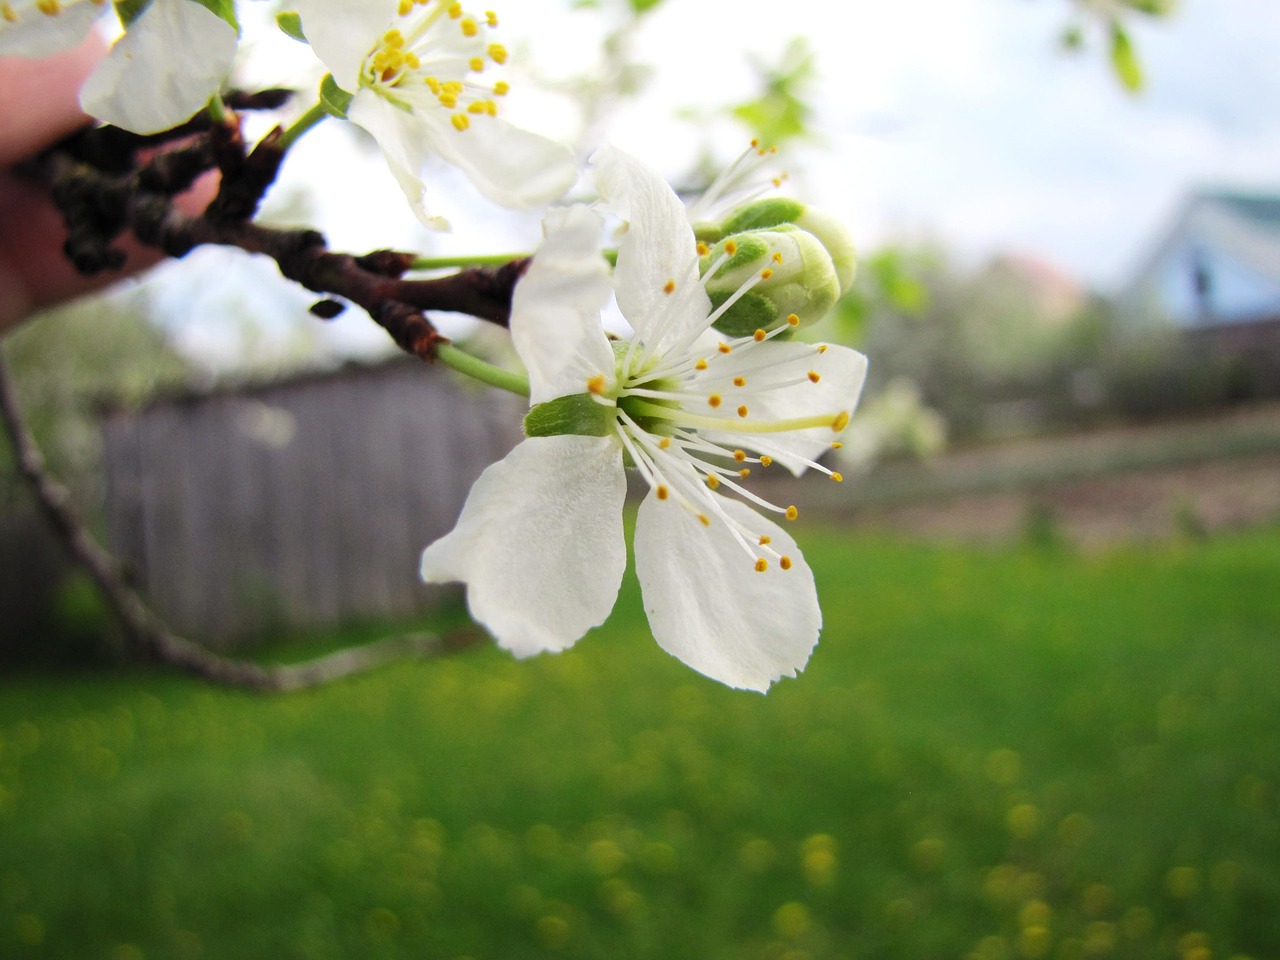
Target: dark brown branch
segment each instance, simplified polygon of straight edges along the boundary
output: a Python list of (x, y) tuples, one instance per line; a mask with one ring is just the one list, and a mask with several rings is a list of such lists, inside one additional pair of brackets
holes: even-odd
[(436, 635), (422, 633), (393, 637), (365, 646), (348, 648), (320, 658), (291, 665), (263, 665), (221, 656), (174, 633), (126, 582), (121, 564), (92, 537), (72, 504), (68, 491), (47, 472), (41, 453), (23, 419), (4, 362), (0, 358), (0, 414), (13, 447), (16, 463), (50, 524), (74, 560), (87, 571), (126, 630), (134, 657), (160, 662), (211, 682), (263, 692), (283, 692), (316, 686), (370, 670), (401, 659), (437, 656), (446, 650), (446, 644)]
[[(267, 135), (248, 155), (234, 115), (225, 124), (211, 125), (205, 120), (139, 165), (138, 156), (146, 140), (115, 135), (107, 127), (82, 132), (43, 156), (37, 167), (50, 186), (68, 227), (67, 254), (81, 272), (88, 274), (121, 268), (124, 255), (112, 244), (126, 230), (172, 257), (181, 257), (202, 244), (231, 246), (273, 258), (285, 277), (324, 297), (338, 297), (362, 307), (406, 351), (429, 361), (442, 339), (425, 314), (433, 310), (465, 313), (500, 325), (508, 324), (512, 291), (529, 264), (527, 257), (496, 268), (471, 268), (433, 279), (403, 279), (415, 259), (411, 254), (380, 250), (361, 256), (329, 251), (325, 237), (312, 230), (263, 227), (251, 219), (283, 160), (278, 130)], [(183, 213), (173, 201), (202, 174), (215, 168), (222, 174), (218, 196), (200, 216)], [(332, 306), (324, 306), (319, 315), (335, 315)]]

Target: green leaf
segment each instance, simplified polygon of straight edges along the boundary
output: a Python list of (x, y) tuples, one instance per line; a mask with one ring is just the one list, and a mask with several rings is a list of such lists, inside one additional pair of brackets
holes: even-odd
[(658, 6), (663, 0), (631, 0), (631, 5), (634, 12), (638, 15), (642, 15)]
[(524, 419), (524, 433), (529, 437), (557, 436), (561, 435), (606, 436), (613, 432), (614, 415), (611, 408), (596, 402), (591, 394), (575, 394), (534, 405)]
[(152, 0), (117, 0), (114, 7), (123, 25), (128, 28), (145, 10)]
[(301, 17), (295, 12), (281, 12), (276, 18), (279, 29), (288, 36), (296, 40), (304, 43), (308, 42), (303, 31)]
[(331, 74), (326, 74), (320, 83), (319, 94), (320, 103), (330, 115), (346, 120), (347, 112), (354, 95), (338, 87)]
[(235, 10), (234, 0), (192, 0), (208, 9), (217, 16), (235, 28), (238, 34), (240, 29)]
[(1135, 93), (1141, 90), (1143, 83), (1142, 70), (1135, 51), (1127, 33), (1118, 22), (1113, 22), (1111, 32), (1111, 57), (1113, 68), (1118, 78), (1127, 90)]

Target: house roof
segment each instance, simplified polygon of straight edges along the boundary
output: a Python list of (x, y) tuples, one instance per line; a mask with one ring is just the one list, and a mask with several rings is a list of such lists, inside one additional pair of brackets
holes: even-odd
[(1143, 262), (1121, 294), (1121, 300), (1139, 295), (1171, 255), (1189, 246), (1209, 247), (1226, 254), (1263, 276), (1280, 281), (1280, 193), (1258, 193), (1224, 189), (1202, 189), (1191, 194), (1152, 252)]

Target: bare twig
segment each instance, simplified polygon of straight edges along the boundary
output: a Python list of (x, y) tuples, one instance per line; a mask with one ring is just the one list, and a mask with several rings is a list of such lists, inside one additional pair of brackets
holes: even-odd
[(437, 656), (446, 650), (446, 643), (437, 635), (421, 633), (392, 637), (364, 646), (344, 649), (316, 659), (288, 665), (264, 665), (222, 656), (174, 633), (126, 581), (121, 563), (94, 540), (79, 516), (65, 487), (49, 474), (38, 447), (22, 417), (6, 366), (0, 357), (0, 415), (10, 439), (20, 473), (27, 482), (48, 521), (72, 557), (89, 573), (113, 612), (125, 627), (134, 657), (163, 663), (211, 682), (263, 692), (282, 692), (320, 685), (407, 658)]

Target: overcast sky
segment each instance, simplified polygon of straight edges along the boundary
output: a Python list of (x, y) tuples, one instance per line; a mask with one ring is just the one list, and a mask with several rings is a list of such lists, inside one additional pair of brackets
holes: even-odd
[[(735, 0), (732, 26), (722, 23), (727, 4), (669, 0), (644, 28), (638, 52), (660, 68), (649, 100), (653, 105), (748, 84), (739, 50), (777, 51), (787, 36), (806, 34), (817, 53), (820, 80), (815, 92), (820, 114), (816, 128), (828, 145), (800, 157), (809, 175), (805, 190), (845, 215), (866, 248), (901, 235), (935, 235), (970, 261), (1006, 249), (1037, 253), (1104, 291), (1123, 281), (1190, 189), (1203, 184), (1280, 191), (1280, 4), (1273, 0), (1185, 0), (1170, 21), (1140, 24), (1134, 33), (1149, 85), (1137, 98), (1119, 89), (1100, 43), (1084, 56), (1063, 54), (1055, 44), (1071, 8), (1062, 0), (846, 0), (837, 6), (818, 0)], [(651, 152), (661, 136), (636, 112), (634, 126), (624, 117), (613, 134), (637, 150)], [(728, 41), (719, 48), (706, 44), (718, 31)]]

